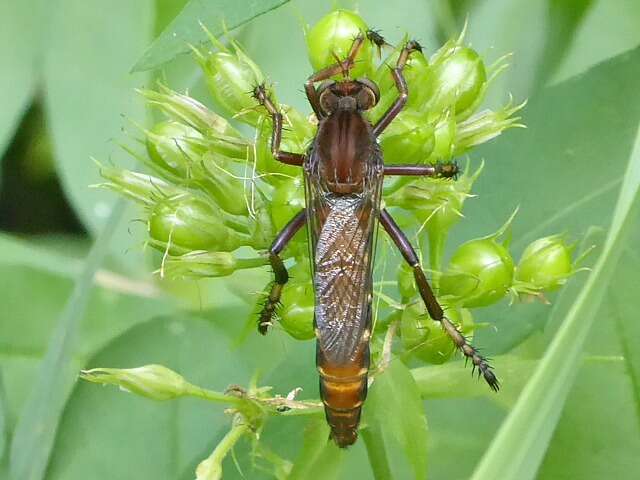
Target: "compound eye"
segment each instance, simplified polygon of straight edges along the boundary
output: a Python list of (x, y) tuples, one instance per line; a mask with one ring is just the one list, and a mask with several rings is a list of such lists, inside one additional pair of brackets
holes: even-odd
[(331, 81), (325, 82), (318, 87), (318, 94), (320, 106), (322, 110), (325, 114), (328, 114), (335, 110), (338, 102), (338, 98), (336, 94), (330, 88), (336, 83)]
[(362, 110), (367, 110), (375, 106), (378, 102), (380, 97), (379, 90), (376, 84), (372, 81), (368, 79), (364, 78), (357, 81), (363, 86), (357, 96), (358, 107)]

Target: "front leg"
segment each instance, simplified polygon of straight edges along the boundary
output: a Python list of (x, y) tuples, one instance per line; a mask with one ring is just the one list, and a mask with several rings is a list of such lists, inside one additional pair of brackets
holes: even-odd
[(266, 301), (260, 314), (258, 325), (258, 330), (263, 335), (267, 333), (268, 327), (272, 325), (272, 320), (281, 297), (284, 286), (289, 279), (289, 275), (282, 259), (279, 255), (298, 231), (306, 222), (306, 211), (304, 209), (293, 217), (278, 235), (272, 244), (269, 250), (269, 260), (272, 267), (275, 278)]
[(396, 67), (392, 69), (392, 73), (399, 95), (397, 99), (383, 115), (373, 128), (373, 134), (378, 137), (405, 106), (408, 96), (408, 88), (403, 75), (403, 71), (410, 54), (416, 51), (422, 52), (422, 48), (418, 42), (413, 40), (406, 43), (405, 47), (401, 51), (396, 64)]
[(271, 151), (274, 158), (283, 163), (296, 166), (302, 166), (304, 161), (304, 155), (280, 150), (280, 146), (282, 137), (282, 115), (273, 103), (265, 88), (264, 83), (255, 87), (253, 94), (254, 98), (262, 105), (263, 105), (271, 116), (273, 125), (271, 141)]
[(409, 241), (393, 219), (386, 209), (380, 213), (380, 222), (400, 251), (407, 263), (412, 267), (416, 284), (430, 316), (433, 320), (440, 322), (445, 332), (466, 358), (470, 359), (474, 366), (482, 375), (492, 390), (497, 391), (499, 387), (499, 383), (487, 360), (479, 354), (477, 350), (445, 315), (429, 284), (415, 252)]
[(341, 61), (337, 59), (336, 63), (329, 66), (311, 75), (305, 83), (305, 91), (309, 102), (317, 118), (320, 119), (324, 117), (324, 114), (319, 103), (317, 92), (314, 83), (329, 79), (332, 77), (341, 73), (348, 77), (349, 70), (353, 67), (355, 60), (363, 45), (365, 40), (365, 35), (359, 34), (354, 40), (346, 60)]

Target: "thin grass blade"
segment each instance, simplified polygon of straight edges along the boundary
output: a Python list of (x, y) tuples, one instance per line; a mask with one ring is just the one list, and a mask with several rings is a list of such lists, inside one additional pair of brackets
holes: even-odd
[(124, 200), (119, 200), (113, 210), (103, 230), (96, 240), (86, 259), (85, 263), (65, 308), (60, 316), (39, 370), (38, 376), (16, 426), (10, 452), (10, 479), (15, 480), (43, 480), (61, 415), (68, 397), (74, 385), (80, 362), (78, 358), (74, 358), (77, 348), (79, 327), (87, 306), (93, 286), (93, 278), (109, 249), (109, 243), (124, 211)]
[(624, 242), (640, 211), (640, 135), (636, 134), (636, 138), (603, 250), (584, 287), (578, 296), (527, 385), (473, 474), (472, 480), (486, 480), (499, 478), (503, 480), (527, 480), (535, 477), (563, 407), (568, 391), (574, 380), (580, 364), (582, 349), (609, 280), (624, 249)]

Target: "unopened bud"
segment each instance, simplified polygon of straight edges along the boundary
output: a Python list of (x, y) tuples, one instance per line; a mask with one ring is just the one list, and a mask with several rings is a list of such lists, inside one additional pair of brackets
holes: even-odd
[(141, 367), (129, 369), (99, 368), (81, 371), (80, 378), (94, 383), (115, 385), (126, 391), (155, 400), (167, 400), (179, 397), (188, 393), (190, 385), (184, 378), (175, 372), (161, 365), (148, 365)]

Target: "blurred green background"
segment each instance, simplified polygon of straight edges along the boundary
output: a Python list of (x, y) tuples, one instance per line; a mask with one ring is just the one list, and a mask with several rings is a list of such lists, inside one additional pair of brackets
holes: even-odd
[[(153, 363), (165, 364), (196, 383), (220, 390), (231, 384), (246, 385), (258, 369), (264, 382), (283, 394), (301, 385), (308, 399), (316, 396), (313, 342), (296, 342), (277, 329), (268, 337), (237, 342), (256, 294), (268, 280), (268, 271), (237, 274), (228, 279), (160, 283), (152, 273), (155, 259), (141, 247), (146, 231), (135, 208), (123, 207), (110, 192), (89, 188), (100, 180), (92, 157), (124, 167), (134, 163), (118, 146), (135, 122), (153, 121), (132, 89), (162, 78), (172, 87), (209, 103), (201, 74), (192, 58), (183, 55), (152, 72), (128, 73), (146, 49), (180, 11), (187, 1), (22, 0), (0, 2), (0, 305), (0, 478), (13, 480), (60, 479), (187, 479), (229, 428), (221, 408), (192, 399), (158, 403), (76, 381), (77, 371), (86, 366), (130, 367)], [(639, 157), (634, 149), (639, 120), (640, 36), (640, 3), (634, 0), (364, 0), (337, 4), (355, 9), (394, 44), (408, 31), (431, 53), (468, 23), (468, 41), (489, 62), (512, 52), (511, 67), (492, 84), (486, 104), (500, 106), (512, 94), (516, 102), (529, 98), (522, 119), (529, 129), (512, 131), (472, 153), (472, 159), (486, 159), (486, 167), (465, 210), (466, 219), (453, 229), (450, 247), (493, 231), (520, 205), (513, 231), (513, 250), (517, 255), (533, 238), (566, 231), (573, 239), (601, 247), (589, 260), (594, 263), (604, 243), (622, 186), (636, 193)], [(635, 195), (629, 196), (635, 210), (624, 218), (625, 234), (618, 243), (589, 306), (595, 322), (579, 362), (578, 376), (567, 381), (568, 397), (557, 402), (558, 418), (549, 410), (550, 439), (527, 444), (535, 435), (535, 423), (517, 438), (535, 458), (528, 479), (632, 479), (640, 477), (640, 343), (639, 309), (640, 234)], [(424, 399), (429, 425), (428, 466), (430, 479), (469, 479), (528, 378), (522, 378), (497, 401), (473, 389)], [(310, 72), (302, 27), (325, 14), (337, 3), (297, 0), (264, 14), (232, 32), (275, 85), (280, 100), (308, 112), (301, 87)], [(479, 319), (494, 326), (478, 333), (476, 341), (491, 353), (540, 351), (558, 329), (588, 277), (583, 272), (548, 305), (501, 305), (483, 310)], [(293, 460), (300, 450), (304, 420), (289, 418), (272, 420), (263, 433), (264, 444)], [(326, 467), (304, 478), (373, 478), (361, 441)], [(251, 469), (245, 445), (236, 452), (243, 474), (227, 459), (224, 478), (261, 478), (267, 474)], [(390, 451), (395, 478), (412, 478), (400, 454)], [(216, 1), (223, 8), (241, 8), (245, 2)]]

